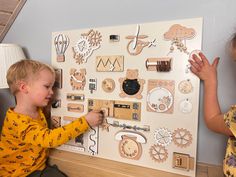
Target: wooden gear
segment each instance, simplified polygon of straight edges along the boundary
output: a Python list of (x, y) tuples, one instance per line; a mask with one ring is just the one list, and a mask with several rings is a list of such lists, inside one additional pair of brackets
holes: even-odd
[(151, 146), (149, 150), (149, 153), (153, 161), (154, 160), (156, 162), (160, 163), (166, 161), (168, 157), (168, 153), (165, 147), (158, 145), (155, 144)]
[(169, 145), (172, 141), (172, 135), (170, 131), (168, 129), (164, 128), (160, 128), (156, 130), (155, 129), (154, 138), (155, 140), (158, 145), (165, 147)]
[(185, 148), (191, 144), (192, 142), (192, 136), (190, 132), (186, 129), (182, 128), (179, 128), (175, 130), (174, 129), (173, 136), (172, 135), (174, 144), (178, 146), (178, 147)]

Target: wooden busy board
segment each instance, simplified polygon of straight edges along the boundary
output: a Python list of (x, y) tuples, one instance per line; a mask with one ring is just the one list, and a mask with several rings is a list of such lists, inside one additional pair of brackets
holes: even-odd
[(57, 76), (55, 85), (57, 89), (51, 112), (53, 128), (67, 124), (91, 110), (102, 110), (106, 117), (102, 125), (92, 128), (87, 132), (63, 145), (57, 148), (63, 150), (107, 159), (188, 176), (195, 176), (196, 168), (198, 115), (199, 93), (199, 79), (191, 73), (188, 61), (194, 53), (198, 53), (201, 49), (202, 35), (202, 18), (135, 24), (129, 25), (83, 29), (53, 32), (52, 37), (52, 64), (56, 71)]

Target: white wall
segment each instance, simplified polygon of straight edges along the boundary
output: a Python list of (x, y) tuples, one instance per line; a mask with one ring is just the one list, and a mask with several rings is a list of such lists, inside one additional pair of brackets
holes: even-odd
[[(43, 62), (50, 63), (51, 51), (51, 32), (56, 31), (84, 28), (107, 26), (158, 21), (179, 19), (197, 17), (204, 17), (203, 38), (203, 52), (212, 60), (214, 56), (220, 56), (221, 60), (219, 66), (219, 88), (220, 104), (223, 112), (227, 111), (230, 105), (236, 103), (236, 94), (234, 90), (236, 86), (236, 71), (234, 62), (227, 58), (225, 54), (225, 45), (233, 32), (236, 32), (236, 1), (234, 0), (150, 0), (101, 0), (97, 1), (86, 0), (28, 0), (2, 43), (17, 43), (25, 48), (28, 57), (39, 60)], [(223, 159), (225, 146), (226, 142), (226, 138), (220, 135), (208, 131), (203, 121), (202, 92), (201, 97), (200, 112), (198, 156), (198, 161), (215, 164), (221, 164)], [(4, 110), (9, 105), (14, 103), (13, 97), (10, 101), (6, 99), (11, 95), (5, 90), (0, 91), (1, 102)], [(1, 109), (1, 120), (4, 115)]]

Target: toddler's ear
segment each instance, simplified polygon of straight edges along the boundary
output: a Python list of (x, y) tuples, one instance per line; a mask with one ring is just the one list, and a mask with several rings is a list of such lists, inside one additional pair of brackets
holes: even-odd
[(26, 94), (27, 92), (28, 94), (28, 87), (26, 82), (24, 81), (18, 81), (17, 84), (18, 90), (21, 92)]

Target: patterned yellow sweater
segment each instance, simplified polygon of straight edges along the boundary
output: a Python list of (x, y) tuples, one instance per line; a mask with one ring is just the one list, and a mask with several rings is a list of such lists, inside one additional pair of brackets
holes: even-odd
[(233, 134), (235, 136), (233, 136), (228, 139), (226, 153), (223, 165), (224, 171), (225, 176), (228, 177), (232, 177), (236, 176), (236, 137), (236, 105), (234, 106), (232, 106), (230, 110), (224, 115), (224, 120), (226, 124)]
[(0, 177), (13, 177), (18, 176), (23, 177), (28, 175), (36, 170), (42, 170), (45, 166), (45, 162), (47, 158), (48, 152), (48, 148), (53, 148), (63, 144), (69, 140), (85, 132), (89, 127), (84, 116), (80, 118), (67, 125), (51, 130), (49, 129), (44, 115), (40, 108), (39, 111), (40, 118), (34, 119), (28, 116), (20, 114), (14, 112), (13, 109), (9, 109), (6, 114), (6, 118), (5, 118), (0, 139)]

